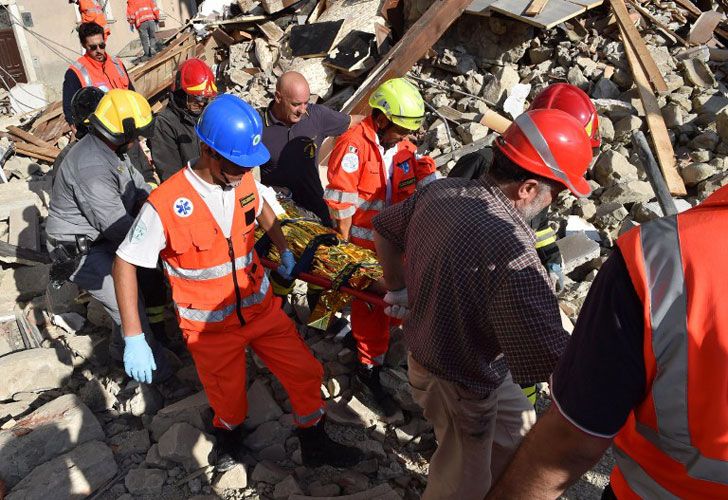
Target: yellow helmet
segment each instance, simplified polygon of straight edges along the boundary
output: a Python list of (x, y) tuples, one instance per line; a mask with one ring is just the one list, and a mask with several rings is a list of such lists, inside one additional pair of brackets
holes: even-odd
[(389, 120), (397, 125), (409, 130), (418, 130), (424, 121), (425, 107), (423, 99), (417, 87), (403, 78), (395, 78), (385, 82), (376, 89), (369, 99), (369, 106), (381, 110)]
[(151, 136), (153, 129), (153, 117), (149, 103), (141, 94), (130, 90), (118, 89), (112, 89), (105, 94), (89, 119), (91, 127), (103, 138), (117, 146), (133, 141), (140, 135), (147, 137)]

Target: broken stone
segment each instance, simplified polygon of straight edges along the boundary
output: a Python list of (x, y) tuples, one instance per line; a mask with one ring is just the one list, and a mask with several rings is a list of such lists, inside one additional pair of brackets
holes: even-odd
[(202, 391), (161, 409), (154, 417), (150, 429), (152, 436), (155, 441), (159, 441), (161, 437), (170, 427), (176, 423), (183, 422), (187, 423), (200, 430), (204, 430), (207, 422), (211, 421), (211, 412), (207, 398), (204, 392)]
[(260, 378), (252, 383), (248, 391), (248, 403), (249, 409), (247, 418), (243, 425), (247, 429), (255, 429), (261, 424), (268, 421), (277, 420), (283, 413), (281, 409), (272, 396), (266, 384)]
[(589, 238), (595, 241), (600, 241), (599, 233), (597, 229), (594, 225), (575, 215), (572, 215), (567, 218), (566, 226), (564, 232), (565, 236), (570, 236), (576, 234), (583, 233)]
[(29, 301), (35, 297), (45, 294), (48, 280), (50, 265), (38, 264), (40, 265), (19, 267), (8, 273), (7, 271), (0, 282), (0, 303), (9, 303)]
[(367, 456), (372, 456), (381, 459), (386, 459), (387, 455), (383, 447), (382, 443), (374, 440), (358, 441), (355, 445)]
[(718, 113), (716, 117), (716, 129), (722, 140), (728, 142), (728, 109), (724, 109)]
[(0, 400), (10, 399), (16, 392), (31, 392), (59, 388), (71, 375), (73, 371), (70, 353), (64, 348), (59, 346), (53, 349), (39, 348), (15, 352), (0, 357)]
[(694, 137), (690, 144), (693, 149), (701, 149), (710, 151), (714, 151), (719, 143), (721, 139), (719, 135), (715, 132), (711, 130), (707, 130), (701, 133)]
[(177, 463), (181, 463), (188, 472), (196, 470), (209, 464), (210, 454), (213, 449), (215, 439), (189, 424), (185, 423), (175, 423), (164, 434), (159, 441), (159, 453), (162, 458)]
[(317, 357), (325, 361), (332, 361), (337, 359), (340, 346), (330, 340), (324, 339), (311, 345), (311, 349)]
[(126, 475), (124, 484), (129, 493), (133, 495), (161, 495), (167, 476), (167, 471), (156, 469), (132, 469)]
[(380, 377), (383, 387), (390, 393), (400, 406), (402, 410), (413, 412), (420, 412), (421, 408), (413, 399), (409, 387), (410, 387), (406, 372), (400, 369), (396, 369), (386, 368), (380, 372)]
[(262, 482), (270, 484), (275, 484), (279, 482), (288, 475), (288, 472), (276, 464), (266, 461), (262, 461), (255, 465), (251, 478), (255, 482)]
[(697, 86), (705, 88), (710, 88), (717, 85), (716, 79), (706, 62), (696, 58), (692, 58), (683, 61), (683, 74), (686, 80)]
[(666, 125), (669, 128), (674, 128), (683, 125), (684, 121), (684, 113), (683, 108), (679, 105), (675, 103), (669, 103), (664, 107), (662, 109), (662, 115)]
[(259, 460), (266, 460), (274, 462), (279, 462), (285, 460), (286, 456), (286, 451), (284, 445), (280, 443), (276, 443), (260, 451), (258, 455)]
[(3, 458), (0, 462), (0, 476), (10, 488), (32, 471), (35, 467), (64, 453), (87, 441), (101, 440), (105, 437), (101, 426), (93, 414), (76, 395), (69, 394), (57, 398), (47, 403), (19, 421), (12, 429), (0, 431), (0, 448)]
[(567, 275), (580, 266), (593, 259), (599, 257), (600, 253), (600, 248), (599, 244), (590, 238), (584, 233), (577, 233), (557, 240), (557, 245), (561, 253), (563, 262), (563, 271)]
[(693, 110), (699, 114), (695, 122), (699, 125), (707, 125), (715, 121), (718, 113), (719, 113), (728, 106), (728, 98), (719, 93), (707, 94), (702, 94), (694, 98), (692, 101)]
[(628, 89), (632, 86), (633, 82), (633, 78), (631, 73), (628, 69), (620, 68), (615, 68), (614, 73), (611, 78), (614, 83), (620, 88), (624, 90)]
[(332, 95), (334, 79), (336, 74), (335, 70), (322, 64), (322, 58), (311, 58), (307, 59), (297, 58), (292, 61), (291, 67), (285, 69), (288, 71), (296, 71), (304, 75), (309, 83), (311, 94), (319, 96), (323, 100), (327, 99)]
[(94, 412), (99, 412), (111, 409), (116, 401), (116, 399), (114, 395), (108, 392), (98, 379), (95, 378), (86, 382), (79, 392), (79, 396), (84, 403)]
[(607, 150), (600, 154), (593, 168), (593, 174), (596, 180), (603, 186), (609, 186), (613, 184), (638, 179), (638, 170), (634, 165), (630, 164), (628, 160), (625, 156), (614, 150)]
[(624, 118), (614, 124), (615, 140), (621, 142), (629, 142), (632, 136), (632, 132), (640, 129), (643, 123), (641, 118), (632, 115)]
[(168, 469), (172, 467), (173, 463), (169, 461), (162, 458), (159, 454), (159, 447), (157, 443), (152, 444), (147, 453), (144, 462), (147, 466), (163, 469)]
[(601, 196), (602, 203), (612, 203), (627, 204), (648, 201), (655, 196), (654, 192), (649, 182), (636, 180), (613, 185), (606, 190)]
[(592, 97), (596, 99), (618, 99), (621, 94), (620, 90), (616, 84), (610, 80), (605, 78), (600, 78), (594, 86), (591, 92)]
[(628, 216), (628, 212), (622, 204), (611, 202), (613, 203), (604, 203), (598, 207), (595, 216), (595, 224), (599, 227), (604, 228), (615, 227)]
[(148, 431), (145, 429), (141, 430), (122, 432), (112, 437), (109, 442), (112, 449), (117, 456), (124, 457), (133, 454), (146, 454), (150, 448), (151, 444)]
[(264, 39), (259, 37), (254, 40), (254, 53), (259, 66), (264, 73), (270, 74), (278, 58), (278, 49), (272, 49)]
[[(17, 500), (55, 498), (85, 498), (109, 481), (116, 475), (118, 468), (111, 451), (104, 443), (96, 440), (82, 444), (71, 451), (57, 457), (38, 466), (28, 474), (15, 486), (7, 497), (7, 500)], [(43, 447), (44, 443), (38, 443), (39, 449)]]
[(697, 192), (699, 199), (703, 199), (707, 197), (719, 188), (727, 184), (728, 184), (728, 172), (722, 172), (700, 183), (697, 187)]
[(215, 491), (236, 490), (247, 488), (248, 483), (246, 470), (244, 464), (238, 464), (231, 469), (223, 473), (214, 485)]
[(256, 430), (247, 436), (244, 441), (244, 445), (250, 449), (255, 451), (259, 451), (274, 444), (283, 442), (291, 435), (291, 428), (282, 426), (278, 421), (266, 422), (257, 427)]
[(114, 322), (97, 299), (91, 298), (88, 304), (86, 315), (87, 319), (92, 325), (105, 328), (111, 331), (114, 327)]
[(470, 144), (486, 137), (489, 131), (488, 127), (476, 122), (472, 122), (458, 126), (456, 130), (462, 139), (464, 144)]
[[(664, 215), (662, 209), (657, 201), (650, 201), (652, 202), (638, 203), (632, 207), (631, 215), (635, 222), (640, 223), (644, 223)], [(678, 212), (682, 212), (693, 207), (686, 201), (679, 198), (673, 198), (673, 202), (674, 202)]]
[(685, 183), (688, 187), (692, 187), (709, 178), (716, 174), (719, 170), (715, 167), (707, 163), (692, 163), (682, 168), (679, 172)]
[(150, 384), (145, 384), (133, 383), (132, 386), (124, 390), (123, 396), (119, 395), (120, 404), (119, 408), (121, 412), (129, 413), (135, 416), (150, 415), (156, 414), (164, 405), (164, 398), (156, 387)]
[(611, 143), (614, 139), (615, 132), (614, 131), (614, 127), (612, 121), (606, 116), (599, 116), (599, 129), (601, 137), (603, 142), (607, 143)]
[(472, 55), (465, 53), (464, 49), (459, 46), (456, 50), (444, 49), (442, 56), (436, 61), (435, 66), (441, 69), (460, 75), (464, 75), (469, 72), (473, 71), (477, 71), (477, 66)]
[(309, 487), (310, 496), (315, 497), (338, 497), (341, 492), (341, 488), (336, 484), (328, 484), (322, 485), (317, 482), (316, 483), (312, 483)]
[(568, 69), (567, 76), (567, 81), (571, 84), (576, 86), (582, 89), (587, 89), (589, 85), (589, 80), (585, 77), (583, 71), (577, 66), (575, 65)]
[(273, 498), (279, 500), (283, 499), (287, 499), (293, 495), (303, 494), (298, 484), (293, 476), (290, 475), (282, 481), (277, 484), (276, 485), (273, 492)]
[(343, 488), (345, 494), (352, 494), (364, 491), (369, 487), (369, 480), (367, 476), (352, 470), (345, 470), (336, 482)]
[(630, 103), (616, 99), (593, 99), (593, 102), (599, 114), (608, 116), (613, 122), (620, 120), (631, 115), (636, 114), (636, 109)]
[(520, 77), (516, 69), (509, 65), (505, 65), (496, 69), (492, 79), (487, 83), (483, 89), (483, 97), (492, 103), (501, 105), (501, 101), (505, 99), (506, 91), (520, 82)]

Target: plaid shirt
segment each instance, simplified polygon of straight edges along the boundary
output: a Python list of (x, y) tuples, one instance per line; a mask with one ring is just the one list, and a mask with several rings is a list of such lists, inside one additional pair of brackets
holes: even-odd
[(470, 180), (454, 178), (436, 181), (403, 202), (385, 210), (374, 219), (373, 224), (377, 232), (404, 252), (411, 313), (404, 326), (406, 340), (414, 358), (434, 374), (484, 397), (501, 384), (510, 369), (516, 382), (529, 383), (547, 380), (565, 349), (569, 337), (562, 327), (557, 301), (534, 247), (535, 235), (501, 190), (485, 178)]

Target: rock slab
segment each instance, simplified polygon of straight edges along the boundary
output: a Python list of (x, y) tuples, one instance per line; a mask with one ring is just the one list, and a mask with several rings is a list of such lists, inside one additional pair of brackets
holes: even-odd
[(37, 348), (9, 354), (0, 358), (0, 400), (10, 399), (17, 392), (31, 392), (59, 388), (69, 378), (73, 371), (70, 354), (62, 348), (52, 349)]

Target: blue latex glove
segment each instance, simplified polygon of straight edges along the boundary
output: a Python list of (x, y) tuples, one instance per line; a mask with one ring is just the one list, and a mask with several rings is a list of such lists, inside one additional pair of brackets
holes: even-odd
[(141, 383), (152, 383), (152, 371), (157, 369), (154, 359), (152, 351), (145, 339), (144, 333), (137, 335), (124, 337), (125, 343), (125, 347), (123, 359), (126, 374), (135, 380)]
[(546, 266), (549, 276), (557, 293), (562, 291), (564, 288), (564, 274), (561, 265), (558, 263), (548, 263)]
[(287, 249), (282, 253), (281, 258), (281, 263), (277, 269), (277, 272), (285, 279), (292, 279), (291, 273), (296, 263), (295, 257), (291, 251)]

